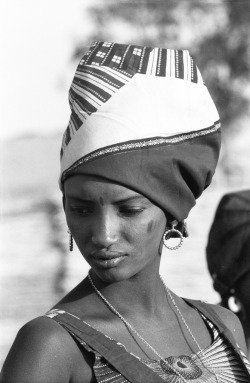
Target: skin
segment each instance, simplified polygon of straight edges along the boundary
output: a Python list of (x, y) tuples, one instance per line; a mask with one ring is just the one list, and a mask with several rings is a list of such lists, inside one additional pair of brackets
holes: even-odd
[[(65, 182), (65, 211), (68, 225), (81, 252), (92, 268), (91, 275), (97, 287), (108, 300), (140, 333), (163, 357), (177, 355), (190, 354), (199, 350), (176, 313), (174, 306), (167, 296), (159, 276), (160, 255), (162, 247), (162, 236), (168, 223), (164, 212), (143, 196), (122, 186), (89, 176), (78, 175), (70, 178)], [(95, 382), (91, 368), (93, 361), (92, 357), (84, 348), (80, 348), (70, 335), (59, 325), (49, 318), (42, 317), (35, 319), (27, 324), (20, 330), (3, 367), (1, 383), (48, 383), (86, 383)], [(94, 292), (88, 280), (86, 278), (55, 306), (76, 315), (107, 335), (125, 345), (128, 351), (142, 358), (159, 359), (151, 350), (133, 339), (120, 319), (112, 313)], [(177, 304), (201, 348), (207, 347), (211, 342), (210, 334), (199, 313), (188, 305), (179, 297), (172, 293)], [(245, 348), (242, 330), (238, 318), (224, 308), (214, 306), (218, 314), (231, 330), (244, 352)], [(113, 256), (118, 257), (116, 261), (110, 260)]]

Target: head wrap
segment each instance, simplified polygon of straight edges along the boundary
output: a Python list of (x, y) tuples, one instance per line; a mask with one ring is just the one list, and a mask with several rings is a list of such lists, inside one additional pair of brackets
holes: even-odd
[(230, 193), (225, 195), (221, 200), (218, 206), (213, 223), (211, 227), (206, 251), (207, 253), (207, 260), (209, 271), (213, 278), (214, 282), (214, 288), (223, 296), (230, 295), (230, 291), (238, 280), (250, 271), (250, 189), (245, 191)]
[(188, 51), (171, 49), (155, 48), (105, 42), (94, 42), (89, 51), (81, 60), (77, 68), (69, 93), (71, 112), (69, 124), (64, 135), (61, 152), (61, 169), (60, 184), (62, 189), (66, 178), (77, 173), (99, 176), (125, 186), (145, 196), (179, 221), (185, 219), (196, 200), (211, 181), (218, 158), (220, 143), (219, 116), (199, 71)]

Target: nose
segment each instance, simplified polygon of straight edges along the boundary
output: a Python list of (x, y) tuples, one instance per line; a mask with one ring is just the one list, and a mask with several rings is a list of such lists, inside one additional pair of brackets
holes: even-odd
[(106, 212), (107, 213), (103, 213), (95, 223), (93, 228), (92, 241), (92, 242), (96, 247), (101, 248), (109, 248), (109, 247), (117, 242), (119, 236), (118, 232), (118, 228), (119, 226), (116, 218), (113, 214)]

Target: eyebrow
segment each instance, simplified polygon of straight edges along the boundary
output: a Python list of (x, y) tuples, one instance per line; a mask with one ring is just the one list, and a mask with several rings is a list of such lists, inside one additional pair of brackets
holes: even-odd
[(144, 196), (138, 195), (134, 196), (133, 196), (122, 199), (118, 199), (120, 200), (113, 202), (116, 204), (118, 204), (128, 202), (139, 200), (145, 200), (146, 203), (147, 201), (147, 200)]
[[(146, 203), (147, 201), (146, 197), (139, 195), (134, 195), (136, 196), (127, 197), (119, 200), (112, 202), (116, 205), (124, 203), (129, 202), (140, 200), (144, 200)], [(67, 198), (72, 199), (76, 201), (79, 201), (79, 203), (93, 203), (93, 200), (89, 199), (86, 199), (74, 196), (75, 195), (68, 195)]]
[(66, 198), (72, 200), (80, 202), (93, 202), (89, 199), (81, 198), (82, 197), (71, 195), (67, 195)]

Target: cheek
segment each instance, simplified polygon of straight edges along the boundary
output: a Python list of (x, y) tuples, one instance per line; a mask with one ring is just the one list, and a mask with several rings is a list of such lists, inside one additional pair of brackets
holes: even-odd
[(88, 228), (90, 226), (85, 224), (80, 217), (72, 216), (72, 214), (66, 210), (65, 209), (66, 219), (67, 225), (72, 234), (74, 239), (78, 246), (80, 246), (82, 242), (86, 242), (87, 238), (90, 234)]
[(147, 243), (146, 245), (149, 249), (157, 251), (157, 255), (161, 255), (163, 243), (162, 239), (164, 231), (165, 231), (166, 224), (165, 219), (161, 219), (157, 220), (152, 219), (147, 223), (146, 230)]
[(166, 224), (165, 223), (160, 221), (161, 222), (152, 219), (152, 220), (149, 221), (146, 226), (146, 230), (149, 235), (152, 234), (161, 233), (162, 235), (165, 229)]
[(137, 243), (143, 245), (144, 249), (154, 246), (158, 247), (161, 240), (164, 229), (164, 225), (160, 222), (156, 220), (152, 219), (150, 220), (130, 228), (130, 234)]

